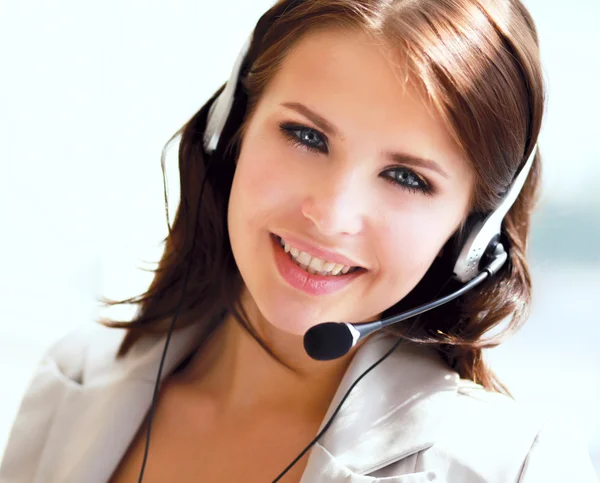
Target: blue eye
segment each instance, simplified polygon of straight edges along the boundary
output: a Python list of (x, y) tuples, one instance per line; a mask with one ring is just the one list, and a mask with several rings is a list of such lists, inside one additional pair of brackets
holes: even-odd
[(424, 180), (410, 169), (403, 167), (397, 166), (384, 171), (383, 175), (389, 182), (411, 191), (418, 192), (429, 195), (433, 193), (432, 187)]
[(314, 152), (323, 153), (327, 153), (328, 151), (326, 136), (314, 129), (298, 124), (280, 123), (280, 129), (282, 132), (292, 144), (292, 145), (302, 147)]

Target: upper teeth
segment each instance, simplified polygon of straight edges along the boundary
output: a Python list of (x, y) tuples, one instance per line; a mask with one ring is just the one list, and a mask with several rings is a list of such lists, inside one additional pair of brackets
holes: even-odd
[(280, 242), (286, 253), (290, 253), (293, 260), (302, 268), (312, 274), (327, 275), (335, 275), (348, 273), (352, 266), (347, 266), (315, 257), (292, 246), (284, 240), (280, 238)]

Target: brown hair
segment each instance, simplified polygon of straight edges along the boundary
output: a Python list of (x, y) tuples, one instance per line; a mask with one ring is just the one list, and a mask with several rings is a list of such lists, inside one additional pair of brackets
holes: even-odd
[[(148, 332), (166, 333), (180, 301), (181, 305), (177, 327), (205, 323), (207, 333), (213, 329), (218, 315), (230, 311), (268, 352), (247, 322), (237, 300), (243, 283), (234, 261), (227, 231), (227, 207), (240, 141), (244, 134), (245, 120), (249, 118), (268, 82), (272, 79), (289, 49), (307, 32), (332, 26), (362, 29), (401, 53), (475, 170), (477, 179), (470, 216), (465, 226), (496, 207), (520, 167), (535, 145), (540, 129), (545, 100), (536, 29), (527, 9), (517, 0), (280, 0), (258, 22), (233, 106), (216, 152), (208, 157), (201, 144), (209, 106), (219, 92), (176, 133), (171, 141), (180, 135), (179, 158), (181, 201), (151, 286), (140, 296), (108, 304), (136, 304), (139, 310), (131, 322), (102, 321), (107, 325), (129, 329), (118, 354), (123, 356), (141, 335)], [(411, 340), (435, 346), (444, 359), (464, 377), (493, 390), (509, 393), (482, 360), (482, 349), (498, 345), (505, 337), (518, 329), (526, 320), (531, 297), (531, 279), (525, 255), (531, 214), (539, 187), (540, 157), (537, 153), (526, 184), (502, 224), (502, 238), (509, 247), (509, 260), (498, 274), (458, 300), (421, 315), (415, 331), (404, 335)], [(389, 315), (432, 299), (442, 291), (451, 290), (456, 282), (450, 279), (461, 237), (460, 229), (411, 294), (383, 313)], [(398, 336), (406, 332), (406, 322), (387, 329)], [(493, 328), (498, 333), (494, 338), (486, 337)], [(498, 332), (501, 323), (506, 320), (507, 326)]]

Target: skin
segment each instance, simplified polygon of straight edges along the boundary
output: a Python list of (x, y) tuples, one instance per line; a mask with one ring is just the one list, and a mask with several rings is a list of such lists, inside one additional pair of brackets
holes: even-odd
[[(399, 58), (360, 32), (325, 30), (306, 35), (287, 56), (264, 93), (247, 125), (234, 177), (228, 213), (228, 223), (233, 253), (246, 286), (241, 298), (253, 327), (292, 371), (271, 358), (230, 319), (226, 320), (220, 352), (211, 361), (210, 379), (220, 397), (231, 405), (259, 405), (272, 400), (321, 415), (354, 353), (329, 363), (312, 361), (303, 351), (302, 336), (311, 326), (328, 321), (358, 322), (376, 319), (380, 313), (404, 297), (416, 285), (469, 211), (475, 176), (446, 127), (421, 90), (394, 59)], [(323, 296), (308, 295), (288, 285), (276, 271), (270, 237), (270, 233), (290, 234), (349, 257), (367, 270), (341, 291)], [(295, 130), (295, 135), (326, 152), (315, 152), (281, 132), (281, 123), (307, 126), (308, 130)], [(430, 195), (389, 182), (397, 174), (431, 187)], [(435, 162), (436, 168), (396, 162), (389, 153), (407, 154)], [(298, 105), (309, 108), (335, 127), (335, 132), (326, 132), (302, 112)]]

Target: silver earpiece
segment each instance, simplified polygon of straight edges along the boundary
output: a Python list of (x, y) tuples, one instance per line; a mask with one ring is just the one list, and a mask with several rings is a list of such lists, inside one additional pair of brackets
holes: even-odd
[[(526, 162), (511, 185), (497, 209), (492, 212), (482, 221), (476, 224), (471, 230), (468, 237), (461, 250), (453, 270), (455, 278), (462, 282), (467, 282), (475, 277), (480, 271), (480, 262), (488, 249), (489, 246), (500, 233), (501, 229), (501, 224), (505, 216), (516, 200), (527, 178), (537, 151), (537, 143)], [(506, 259), (507, 255), (501, 255)]]

